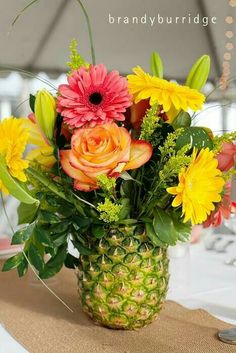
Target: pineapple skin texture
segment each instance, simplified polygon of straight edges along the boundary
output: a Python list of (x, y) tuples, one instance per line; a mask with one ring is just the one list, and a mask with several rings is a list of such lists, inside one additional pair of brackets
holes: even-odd
[(92, 244), (93, 255), (81, 255), (77, 273), (78, 279), (78, 290), (83, 309), (92, 319), (97, 324), (114, 329), (135, 330), (146, 326), (156, 319), (161, 309), (167, 293), (169, 276), (168, 271), (168, 266), (167, 249), (153, 246), (146, 236), (145, 231), (141, 234), (134, 233), (134, 228), (114, 229), (109, 231), (106, 236)]

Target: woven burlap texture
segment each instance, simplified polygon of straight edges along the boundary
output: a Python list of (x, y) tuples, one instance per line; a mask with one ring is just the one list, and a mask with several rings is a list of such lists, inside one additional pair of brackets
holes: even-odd
[[(153, 324), (139, 331), (116, 331), (97, 326), (81, 311), (78, 299), (76, 277), (73, 271), (65, 269), (48, 285), (73, 309), (73, 314), (68, 310), (29, 274), (23, 279), (18, 279), (17, 274), (13, 272), (0, 274), (0, 322), (4, 324), (7, 330), (31, 353), (219, 353), (236, 353), (236, 347), (222, 343), (217, 338), (217, 331), (231, 326), (214, 318), (202, 310), (189, 310), (173, 302), (166, 303), (159, 317)], [(0, 352), (4, 353), (16, 353), (14, 352)]]

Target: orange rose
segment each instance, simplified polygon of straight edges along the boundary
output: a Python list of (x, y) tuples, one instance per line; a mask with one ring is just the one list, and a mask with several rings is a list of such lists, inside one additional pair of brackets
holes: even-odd
[(138, 168), (149, 160), (152, 154), (152, 147), (148, 142), (139, 140), (131, 140), (131, 136), (126, 129), (122, 127), (118, 127), (116, 123), (107, 123), (102, 125), (98, 125), (92, 128), (82, 128), (75, 131), (71, 140), (71, 150), (62, 150), (60, 153), (62, 167), (66, 174), (75, 179), (74, 184), (74, 188), (83, 191), (90, 191), (98, 188), (97, 183), (97, 176), (104, 174), (113, 177), (118, 177), (122, 171), (134, 169)]

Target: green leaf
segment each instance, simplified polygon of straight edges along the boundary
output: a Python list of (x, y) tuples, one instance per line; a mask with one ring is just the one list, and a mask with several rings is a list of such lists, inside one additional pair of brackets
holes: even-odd
[(19, 266), (22, 261), (24, 258), (24, 257), (23, 253), (20, 253), (8, 259), (4, 264), (2, 270), (4, 272), (6, 272)]
[(79, 259), (77, 258), (76, 258), (70, 254), (68, 253), (67, 255), (64, 263), (67, 268), (73, 269), (77, 268), (79, 263)]
[(15, 232), (12, 238), (11, 244), (13, 245), (22, 244), (26, 242), (31, 236), (33, 232), (35, 227), (35, 223), (33, 223)]
[(61, 269), (62, 268), (67, 255), (67, 246), (63, 246), (59, 248), (55, 256), (50, 259), (45, 265), (43, 271), (40, 271), (39, 276), (44, 279), (50, 278), (51, 277), (58, 273)]
[(58, 273), (59, 273), (63, 266), (63, 263), (61, 263), (53, 267), (47, 267), (46, 265), (43, 271), (39, 273), (39, 277), (42, 279), (47, 279), (54, 276)]
[(146, 223), (145, 226), (146, 233), (149, 238), (154, 245), (161, 247), (163, 247), (165, 244), (160, 240), (155, 232), (153, 225), (150, 223)]
[(19, 277), (23, 277), (26, 273), (28, 269), (28, 263), (25, 257), (24, 258), (20, 264), (18, 265), (17, 269)]
[(94, 225), (96, 224), (92, 225), (91, 230), (92, 234), (95, 238), (100, 239), (104, 237), (106, 233), (104, 227), (101, 225)]
[(178, 235), (178, 239), (179, 241), (184, 242), (188, 241), (190, 239), (191, 231), (191, 227), (190, 223), (183, 223), (181, 219), (180, 220), (180, 215), (174, 212), (172, 212), (171, 216), (172, 216), (174, 224), (175, 229)]
[(126, 181), (132, 181), (137, 183), (139, 184), (141, 183), (137, 180), (133, 178), (132, 177), (128, 172), (125, 171), (121, 173), (119, 178), (120, 178)]
[(52, 240), (55, 247), (60, 247), (60, 246), (65, 244), (66, 243), (67, 245), (67, 237), (68, 237), (67, 233), (62, 234), (60, 233), (61, 234), (56, 234), (52, 235)]
[(35, 101), (36, 97), (34, 95), (30, 94), (29, 103), (31, 109), (34, 114), (35, 111), (35, 107), (34, 109), (35, 105)]
[(54, 247), (54, 245), (51, 239), (48, 235), (46, 231), (41, 227), (36, 225), (34, 233), (35, 237), (39, 243), (46, 247)]
[(67, 221), (63, 221), (59, 223), (53, 224), (52, 224), (48, 230), (50, 234), (61, 234), (67, 232), (70, 224), (70, 222), (66, 220)]
[(38, 209), (38, 205), (36, 204), (29, 204), (21, 203), (18, 208), (17, 210), (18, 216), (18, 225), (24, 224), (31, 223), (33, 222), (37, 214)]
[(73, 221), (72, 224), (74, 228), (76, 231), (80, 229), (88, 228), (89, 227), (91, 223), (91, 219), (89, 218), (83, 218), (76, 216), (77, 217), (73, 217)]
[(72, 242), (74, 246), (79, 252), (82, 255), (90, 255), (92, 253), (91, 249), (90, 249), (87, 247), (83, 246), (80, 242), (73, 240), (72, 241)]
[(175, 130), (179, 128), (185, 127), (189, 127), (190, 126), (192, 121), (191, 117), (187, 112), (181, 111), (173, 121), (171, 124), (174, 128)]
[(30, 263), (39, 271), (42, 271), (44, 267), (44, 262), (42, 257), (38, 249), (31, 243), (29, 246), (28, 251), (28, 255)]
[(39, 220), (44, 223), (48, 223), (53, 224), (61, 222), (61, 220), (58, 216), (53, 213), (52, 213), (44, 210), (40, 210), (39, 215)]
[(130, 217), (130, 212), (131, 208), (130, 206), (130, 202), (129, 198), (125, 198), (121, 200), (122, 208), (119, 214), (119, 219), (122, 220), (126, 219)]
[(176, 143), (176, 149), (179, 150), (183, 147), (187, 145), (189, 145), (192, 147), (190, 148), (195, 147), (199, 149), (206, 148), (208, 147), (211, 151), (213, 147), (213, 142), (209, 135), (209, 134), (204, 128), (200, 127), (188, 127), (186, 128), (185, 128), (182, 134), (177, 138)]
[(125, 220), (121, 220), (116, 223), (121, 224), (128, 225), (136, 224), (139, 222), (135, 219), (127, 219)]
[(8, 171), (4, 157), (0, 154), (0, 171), (1, 179), (3, 183), (8, 190), (10, 194), (20, 201), (27, 204), (34, 204), (39, 205), (39, 201), (31, 196), (30, 193), (23, 188), (17, 180), (12, 177)]
[(173, 220), (167, 212), (159, 208), (154, 209), (154, 215), (153, 224), (154, 230), (159, 239), (164, 243), (168, 244), (169, 245), (175, 245), (178, 239), (178, 234), (175, 229)]
[(163, 63), (159, 54), (160, 53), (154, 52), (153, 52), (151, 56), (150, 64), (151, 68), (151, 74), (155, 76), (162, 79), (163, 77)]

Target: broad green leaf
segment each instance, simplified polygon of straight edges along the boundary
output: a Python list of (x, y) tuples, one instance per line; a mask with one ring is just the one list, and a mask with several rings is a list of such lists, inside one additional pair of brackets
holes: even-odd
[(8, 171), (5, 161), (4, 157), (0, 154), (0, 170), (1, 180), (8, 190), (10, 194), (20, 201), (27, 204), (34, 204), (39, 205), (39, 201), (31, 196), (30, 193), (25, 190), (16, 179), (13, 178)]
[(92, 251), (87, 247), (86, 247), (79, 242), (74, 240), (72, 240), (72, 242), (74, 246), (79, 252), (82, 255), (90, 255)]
[(61, 222), (61, 219), (56, 215), (54, 213), (43, 210), (40, 210), (39, 215), (39, 220), (44, 223), (48, 223), (53, 224)]
[(45, 265), (43, 271), (40, 271), (39, 276), (44, 279), (50, 278), (60, 271), (63, 266), (65, 260), (67, 255), (67, 246), (63, 246), (59, 248), (56, 255), (49, 260)]
[(35, 227), (35, 223), (33, 223), (29, 225), (23, 228), (22, 228), (14, 233), (11, 244), (13, 245), (22, 244), (26, 242), (31, 236), (33, 232)]
[(19, 266), (22, 261), (24, 258), (24, 257), (23, 253), (20, 253), (12, 257), (7, 260), (6, 261), (3, 266), (2, 271), (5, 272), (6, 272)]
[(92, 234), (95, 238), (100, 239), (104, 237), (106, 233), (104, 227), (101, 225), (96, 225), (94, 224), (91, 228), (91, 230)]
[(151, 74), (155, 76), (162, 79), (163, 77), (163, 63), (160, 56), (157, 52), (153, 52), (151, 56), (150, 64), (151, 68)]
[(154, 211), (154, 215), (153, 224), (154, 230), (159, 239), (164, 243), (168, 244), (169, 245), (175, 245), (178, 239), (178, 234), (175, 229), (173, 220), (166, 211), (163, 210), (157, 207)]
[(130, 217), (130, 211), (131, 207), (130, 206), (130, 202), (129, 198), (125, 198), (121, 200), (122, 208), (119, 214), (119, 219), (122, 220), (126, 219)]
[(192, 121), (191, 117), (188, 112), (181, 111), (173, 121), (171, 124), (174, 128), (175, 130), (179, 128), (185, 127), (189, 127), (190, 126)]
[(165, 244), (160, 240), (155, 232), (153, 225), (150, 223), (146, 223), (145, 226), (146, 233), (149, 238), (154, 245), (158, 246), (163, 247)]
[(135, 219), (127, 219), (125, 220), (121, 220), (116, 223), (121, 224), (128, 225), (137, 224), (138, 221)]
[(175, 213), (176, 212), (172, 212), (171, 216), (172, 216), (173, 221), (175, 229), (178, 235), (178, 240), (184, 242), (188, 241), (190, 239), (191, 231), (191, 225), (188, 223), (183, 223), (180, 218), (180, 215)]
[(18, 265), (17, 269), (19, 277), (23, 277), (26, 273), (28, 269), (28, 263), (25, 257), (24, 258), (20, 264)]
[(18, 208), (17, 210), (18, 216), (18, 225), (30, 223), (32, 223), (34, 220), (38, 210), (38, 205), (36, 204), (29, 204), (21, 203)]
[(35, 237), (39, 243), (46, 247), (54, 247), (54, 245), (51, 239), (48, 235), (46, 231), (41, 227), (40, 226), (36, 226), (34, 232)]
[(67, 268), (69, 268), (73, 269), (77, 268), (79, 263), (79, 259), (77, 258), (76, 258), (70, 254), (68, 253), (67, 255), (64, 263)]
[(185, 128), (182, 134), (177, 138), (176, 143), (176, 149), (179, 150), (183, 147), (187, 145), (189, 145), (192, 147), (190, 148), (195, 147), (200, 149), (208, 147), (211, 151), (213, 147), (213, 142), (209, 135), (209, 134), (204, 128), (200, 127), (188, 127), (186, 128)]
[(65, 234), (56, 234), (52, 235), (52, 237), (53, 243), (55, 247), (60, 247), (60, 246), (65, 244), (66, 243), (67, 245), (67, 237), (68, 237), (67, 233), (63, 233)]
[(67, 232), (70, 224), (67, 220), (59, 223), (53, 224), (52, 224), (48, 230), (49, 233), (52, 234), (61, 234)]
[(44, 262), (42, 257), (39, 251), (34, 244), (31, 243), (29, 246), (28, 251), (28, 255), (30, 263), (39, 271), (42, 271), (44, 267)]
[(62, 269), (63, 265), (63, 263), (61, 263), (53, 267), (49, 267), (45, 266), (44, 270), (39, 273), (39, 277), (43, 279), (47, 279), (54, 276)]
[(58, 265), (62, 263), (62, 265), (66, 257), (67, 253), (67, 244), (62, 246), (58, 249), (58, 250), (54, 258), (53, 256), (46, 264), (46, 267), (49, 267), (53, 268), (53, 267)]

